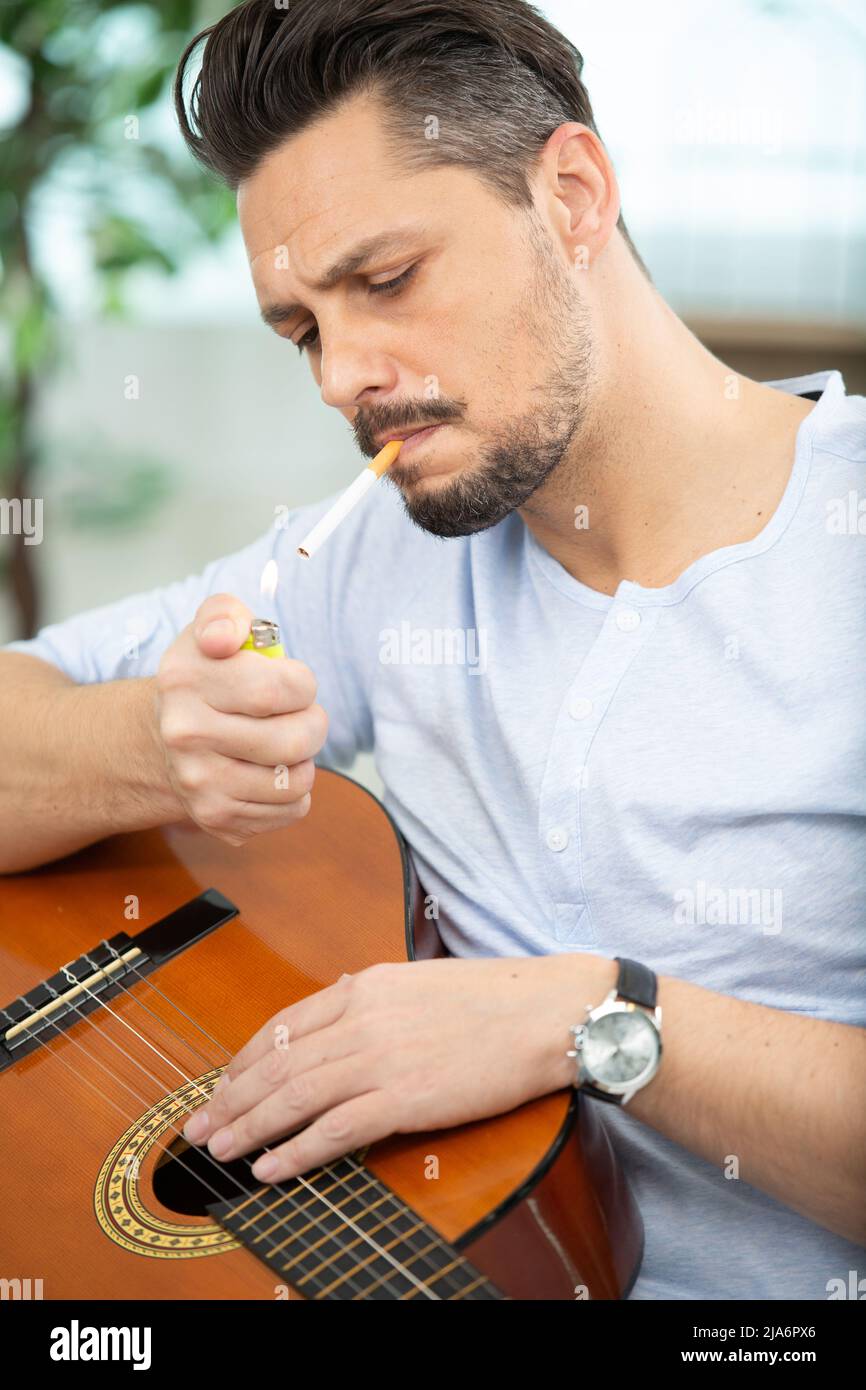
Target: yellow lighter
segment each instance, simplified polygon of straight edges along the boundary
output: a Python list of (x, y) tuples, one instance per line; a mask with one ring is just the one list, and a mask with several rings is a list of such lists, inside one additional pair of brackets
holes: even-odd
[(252, 622), (249, 636), (240, 649), (255, 650), (267, 657), (275, 658), (286, 656), (280, 641), (280, 633), (278, 624), (270, 620), (255, 618)]

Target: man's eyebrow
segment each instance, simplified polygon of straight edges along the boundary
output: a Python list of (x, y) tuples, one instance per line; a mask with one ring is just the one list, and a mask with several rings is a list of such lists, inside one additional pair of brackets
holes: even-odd
[[(378, 233), (367, 238), (329, 267), (315, 286), (316, 290), (322, 291), (332, 288), (343, 279), (359, 272), (370, 262), (394, 251), (398, 251), (417, 239), (424, 229), (418, 227), (407, 229)], [(305, 311), (305, 306), (298, 303), (278, 303), (262, 307), (261, 316), (265, 324), (272, 327), (285, 323), (296, 315)]]

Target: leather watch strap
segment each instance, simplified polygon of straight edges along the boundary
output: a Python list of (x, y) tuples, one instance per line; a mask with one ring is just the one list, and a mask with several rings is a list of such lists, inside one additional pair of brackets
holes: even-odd
[(647, 1008), (655, 1009), (657, 1002), (657, 978), (654, 972), (646, 966), (631, 959), (616, 957), (619, 967), (617, 983), (617, 996)]
[(622, 1096), (618, 1095), (610, 1094), (599, 1089), (591, 1083), (587, 1081), (580, 1088), (580, 1093), (585, 1094), (597, 1099), (610, 1103), (618, 1105), (622, 1105)]

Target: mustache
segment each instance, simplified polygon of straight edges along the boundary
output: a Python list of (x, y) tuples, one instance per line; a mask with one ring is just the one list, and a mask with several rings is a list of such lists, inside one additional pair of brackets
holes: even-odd
[(378, 450), (377, 437), (390, 431), (415, 429), (453, 421), (459, 417), (462, 408), (460, 402), (438, 398), (419, 402), (392, 403), (387, 407), (372, 407), (363, 413), (359, 412), (351, 424), (358, 448), (365, 456), (373, 457)]

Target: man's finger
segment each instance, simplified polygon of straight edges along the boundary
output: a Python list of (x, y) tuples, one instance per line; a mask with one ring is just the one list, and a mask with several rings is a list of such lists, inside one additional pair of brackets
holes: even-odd
[[(258, 652), (239, 650), (234, 653), (236, 660), (222, 660), (208, 671), (207, 701), (211, 708), (220, 712), (261, 718), (263, 714), (287, 714), (308, 709), (315, 701), (318, 687), (313, 672), (304, 663), (289, 657), (265, 663)], [(261, 704), (263, 691), (269, 695), (269, 703), (265, 710)]]
[(228, 657), (237, 652), (249, 635), (251, 623), (254, 616), (249, 608), (233, 595), (222, 593), (210, 597), (204, 601), (197, 612), (193, 626), (193, 633), (200, 648), (205, 655), (215, 659)]
[(225, 1072), (213, 1091), (204, 1109), (196, 1110), (184, 1127), (184, 1137), (191, 1143), (202, 1144), (214, 1133), (252, 1111), (268, 1097), (284, 1087), (290, 1089), (294, 1079), (352, 1055), (354, 1047), (346, 1031), (336, 1027), (326, 1027), (297, 1040), (288, 1050), (272, 1049), (249, 1066), (230, 1083)]
[(312, 994), (274, 1015), (235, 1056), (228, 1065), (224, 1074), (231, 1083), (248, 1069), (276, 1048), (288, 1048), (296, 1040), (336, 1022), (345, 1011), (348, 996), (346, 986), (348, 976), (343, 979)]
[(222, 1162), (230, 1162), (268, 1144), (281, 1140), (328, 1110), (364, 1092), (370, 1084), (363, 1074), (362, 1061), (357, 1057), (349, 1057), (311, 1069), (281, 1086), (231, 1123), (215, 1130), (208, 1141), (208, 1148), (211, 1154)]
[(342, 1156), (355, 1149), (387, 1137), (396, 1131), (399, 1122), (393, 1098), (383, 1091), (375, 1090), (356, 1096), (321, 1115), (316, 1121), (285, 1142), (259, 1158), (253, 1166), (252, 1173), (258, 1181), (281, 1182), (309, 1171)]

